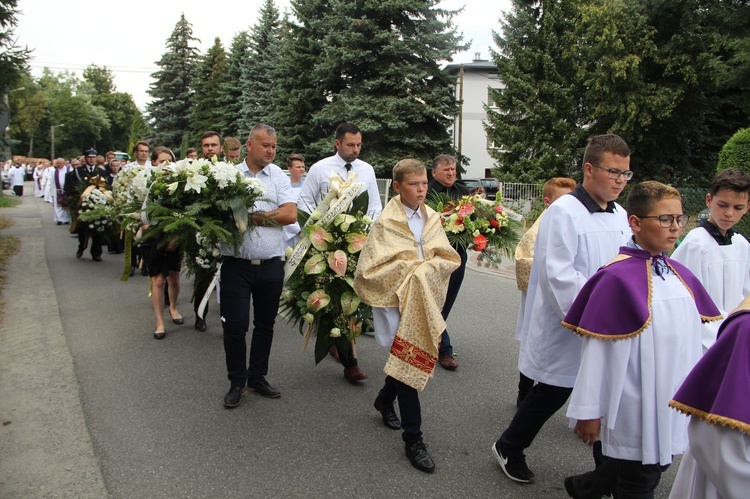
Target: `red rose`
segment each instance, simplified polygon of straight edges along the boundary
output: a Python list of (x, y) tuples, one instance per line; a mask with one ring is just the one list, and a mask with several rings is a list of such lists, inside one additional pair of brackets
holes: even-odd
[(473, 238), (474, 250), (478, 251), (482, 251), (486, 248), (488, 240), (487, 239), (484, 235), (480, 234), (476, 236)]
[(499, 228), (499, 223), (497, 220), (493, 219), (490, 220), (490, 225), (494, 228)]

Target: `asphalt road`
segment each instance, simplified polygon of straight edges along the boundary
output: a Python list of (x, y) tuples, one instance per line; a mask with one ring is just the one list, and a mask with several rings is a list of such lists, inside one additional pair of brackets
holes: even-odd
[[(518, 348), (514, 336), (519, 294), (513, 281), (491, 273), (468, 270), (461, 293), (448, 323), (460, 367), (453, 373), (438, 368), (421, 396), (424, 438), (438, 469), (430, 476), (410, 467), (398, 432), (385, 428), (372, 404), (383, 379), (387, 350), (379, 348), (371, 337), (362, 337), (357, 344), (361, 366), (371, 377), (357, 387), (344, 380), (341, 366), (329, 358), (315, 366), (311, 349), (301, 353), (302, 339), (297, 330), (278, 319), (267, 380), (282, 391), (281, 399), (266, 399), (253, 393), (244, 393), (240, 407), (227, 411), (221, 403), (229, 385), (226, 377), (218, 305), (212, 300), (208, 332), (200, 333), (192, 328), (191, 285), (185, 278), (178, 308), (186, 319), (183, 327), (167, 322), (167, 339), (153, 340), (154, 319), (148, 296), (148, 278), (137, 275), (121, 283), (122, 256), (104, 254), (102, 263), (93, 262), (88, 254), (76, 261), (76, 239), (52, 222), (51, 206), (35, 199), (41, 213), (47, 262), (58, 304), (65, 339), (72, 358), (86, 426), (110, 498), (323, 497), (494, 497), (513, 498), (568, 497), (563, 488), (563, 477), (589, 470), (593, 465), (590, 450), (571, 434), (563, 410), (550, 420), (527, 453), (527, 462), (538, 478), (535, 484), (519, 486), (505, 478), (489, 450), (515, 412)], [(676, 469), (673, 465), (657, 490), (657, 497), (667, 497)]]

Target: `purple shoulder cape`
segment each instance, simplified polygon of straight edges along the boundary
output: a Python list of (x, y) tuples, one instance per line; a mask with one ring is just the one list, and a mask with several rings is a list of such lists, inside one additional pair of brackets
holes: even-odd
[(716, 343), (712, 346), (691, 371), (669, 405), (683, 413), (703, 419), (706, 423), (726, 426), (750, 435), (750, 310), (740, 310), (731, 314), (721, 326)]
[[(562, 324), (578, 334), (609, 340), (622, 339), (639, 335), (651, 323), (652, 275), (650, 254), (643, 250), (624, 246), (620, 248), (618, 256), (597, 271), (585, 284), (574, 301)], [(666, 262), (686, 287), (695, 301), (698, 312), (703, 322), (719, 320), (723, 317), (699, 281), (686, 267), (671, 259), (665, 258)], [(628, 311), (624, 314), (617, 311)]]

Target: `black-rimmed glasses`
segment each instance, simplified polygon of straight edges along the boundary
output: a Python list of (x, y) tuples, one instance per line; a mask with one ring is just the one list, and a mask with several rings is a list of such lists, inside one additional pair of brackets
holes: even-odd
[(624, 177), (625, 181), (629, 181), (634, 175), (633, 171), (629, 170), (624, 171), (616, 169), (609, 169), (592, 163), (592, 166), (604, 170), (608, 173), (608, 178), (614, 180), (618, 180), (622, 176)]
[(675, 220), (676, 220), (679, 227), (685, 227), (690, 219), (689, 215), (682, 215), (662, 214), (664, 215), (639, 216), (638, 218), (642, 219), (647, 218), (656, 218), (659, 222), (660, 225), (664, 228), (668, 228), (672, 226)]

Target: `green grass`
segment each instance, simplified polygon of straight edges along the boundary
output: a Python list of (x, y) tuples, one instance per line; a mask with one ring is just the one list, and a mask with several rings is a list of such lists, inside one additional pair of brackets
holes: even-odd
[[(2, 291), (5, 277), (5, 270), (8, 262), (12, 255), (16, 253), (20, 247), (20, 239), (15, 236), (4, 236), (0, 236), (0, 291)], [(12, 220), (6, 217), (0, 217), (0, 230), (7, 228), (13, 224)], [(4, 301), (0, 299), (0, 322), (4, 313)], [(6, 196), (0, 196), (0, 199), (8, 197)]]
[(21, 203), (21, 200), (14, 196), (6, 195), (0, 195), (0, 208), (5, 207), (12, 207), (16, 206)]

